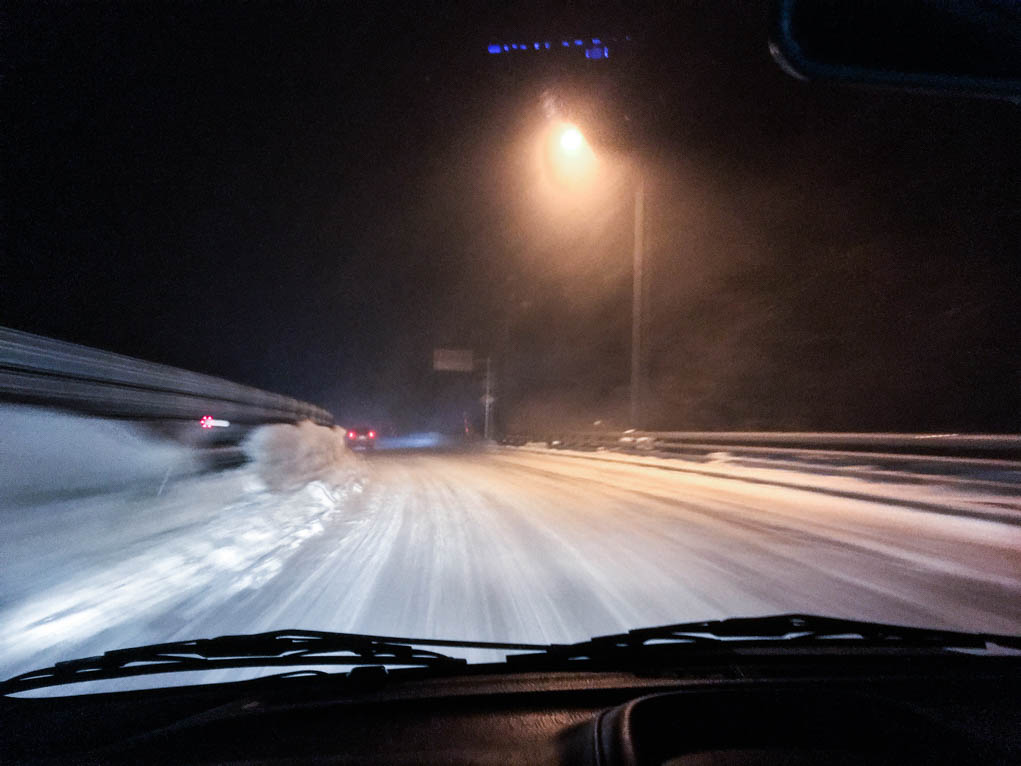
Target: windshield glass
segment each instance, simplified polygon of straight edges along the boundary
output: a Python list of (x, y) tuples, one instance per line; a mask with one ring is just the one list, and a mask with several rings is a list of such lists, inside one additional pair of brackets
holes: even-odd
[[(1018, 276), (1021, 111), (1011, 102), (806, 83), (787, 75), (769, 56), (768, 2), (655, 3), (593, 16), (519, 7), (357, 7), (347, 3), (13, 2), (4, 26), (4, 230), (0, 309), (0, 677), (125, 646), (285, 629), (542, 644), (671, 623), (792, 612), (938, 628), (1021, 633), (1021, 304)], [(445, 648), (444, 653), (479, 660), (483, 650)]]

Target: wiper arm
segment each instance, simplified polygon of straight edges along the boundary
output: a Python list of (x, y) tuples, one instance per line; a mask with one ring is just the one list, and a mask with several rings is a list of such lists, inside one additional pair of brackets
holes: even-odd
[(36, 688), (88, 681), (114, 679), (160, 673), (258, 667), (325, 665), (392, 665), (453, 668), (465, 665), (466, 659), (420, 648), (426, 646), (519, 650), (545, 649), (545, 645), (420, 639), (301, 630), (283, 630), (258, 634), (238, 635), (156, 644), (108, 651), (102, 655), (60, 662), (51, 667), (27, 672), (0, 683), (0, 694), (6, 695)]
[(768, 616), (685, 623), (632, 630), (625, 633), (597, 637), (576, 644), (552, 645), (540, 654), (511, 655), (507, 661), (515, 663), (586, 660), (607, 660), (646, 659), (664, 645), (670, 651), (686, 648), (724, 652), (743, 646), (761, 646), (765, 644), (802, 645), (845, 645), (926, 648), (984, 649), (989, 644), (1012, 649), (1021, 649), (1021, 636), (1012, 636), (909, 627), (881, 623), (802, 614), (782, 614)]

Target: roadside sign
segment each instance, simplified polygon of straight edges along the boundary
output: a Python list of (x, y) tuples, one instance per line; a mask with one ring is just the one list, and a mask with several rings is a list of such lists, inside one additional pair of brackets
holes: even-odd
[(433, 356), (433, 369), (441, 371), (466, 372), (470, 372), (474, 371), (474, 366), (473, 351), (469, 349), (434, 349)]

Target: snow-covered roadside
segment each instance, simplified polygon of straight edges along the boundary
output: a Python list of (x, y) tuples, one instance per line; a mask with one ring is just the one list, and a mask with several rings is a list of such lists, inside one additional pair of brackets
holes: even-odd
[(51, 498), (114, 491), (145, 484), (153, 486), (153, 493), (166, 478), (192, 473), (201, 466), (196, 453), (187, 447), (168, 441), (154, 438), (129, 422), (109, 420), (21, 405), (1, 405), (0, 410), (0, 513), (13, 506)]
[[(241, 468), (218, 474), (194, 475), (163, 483), (158, 468), (163, 457), (187, 458), (185, 449), (146, 439), (117, 424), (70, 416), (51, 416), (49, 434), (69, 436), (54, 445), (43, 438), (31, 440), (37, 465), (32, 475), (50, 491), (44, 503), (26, 503), (27, 472), (9, 480), (9, 470), (32, 462), (6, 449), (1, 456), (5, 489), (17, 490), (18, 502), (9, 501), (0, 511), (0, 676), (22, 671), (29, 656), (33, 665), (78, 654), (74, 648), (106, 631), (117, 630), (117, 646), (130, 644), (133, 630), (172, 612), (186, 621), (188, 613), (209, 610), (241, 592), (257, 589), (276, 576), (307, 542), (323, 534), (362, 493), (361, 462), (344, 447), (343, 432), (310, 424), (266, 426), (255, 431), (244, 446), (252, 461)], [(185, 625), (165, 625), (168, 637)], [(45, 472), (47, 458), (57, 467)], [(117, 474), (121, 465), (129, 476)], [(89, 443), (103, 446), (90, 451)], [(40, 422), (33, 416), (22, 422)]]
[(953, 512), (1008, 523), (1021, 525), (1021, 484), (1014, 494), (978, 490), (956, 482), (953, 477), (945, 482), (933, 475), (930, 483), (900, 482), (886, 473), (876, 473), (864, 467), (854, 475), (835, 475), (822, 473), (816, 463), (810, 466), (811, 470), (800, 471), (796, 463), (790, 460), (774, 468), (745, 465), (725, 453), (718, 453), (707, 462), (599, 450), (595, 452), (548, 448), (544, 444), (530, 443), (524, 446), (499, 448), (510, 455), (517, 451), (558, 457), (651, 467), (666, 470), (818, 492), (855, 499), (873, 500), (927, 510)]

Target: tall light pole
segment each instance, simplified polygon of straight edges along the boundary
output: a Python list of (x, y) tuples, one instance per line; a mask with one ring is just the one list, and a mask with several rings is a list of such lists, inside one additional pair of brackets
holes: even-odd
[(492, 406), (495, 400), (493, 395), (491, 355), (487, 355), (486, 360), (485, 393), (483, 398), (484, 410), (484, 438), (488, 443), (492, 438)]
[[(631, 428), (640, 429), (644, 423), (643, 403), (645, 398), (644, 353), (645, 256), (644, 250), (645, 204), (644, 180), (640, 174), (635, 188), (634, 199), (634, 230), (632, 272), (633, 281), (629, 420)], [(552, 158), (554, 162), (554, 172), (562, 183), (570, 185), (590, 170), (594, 156), (582, 132), (575, 126), (568, 123), (561, 123), (553, 127)]]
[(642, 407), (644, 399), (644, 343), (643, 310), (645, 299), (644, 260), (644, 179), (640, 177), (635, 188), (634, 209), (633, 284), (630, 402), (630, 426), (635, 429), (640, 429), (644, 422)]

